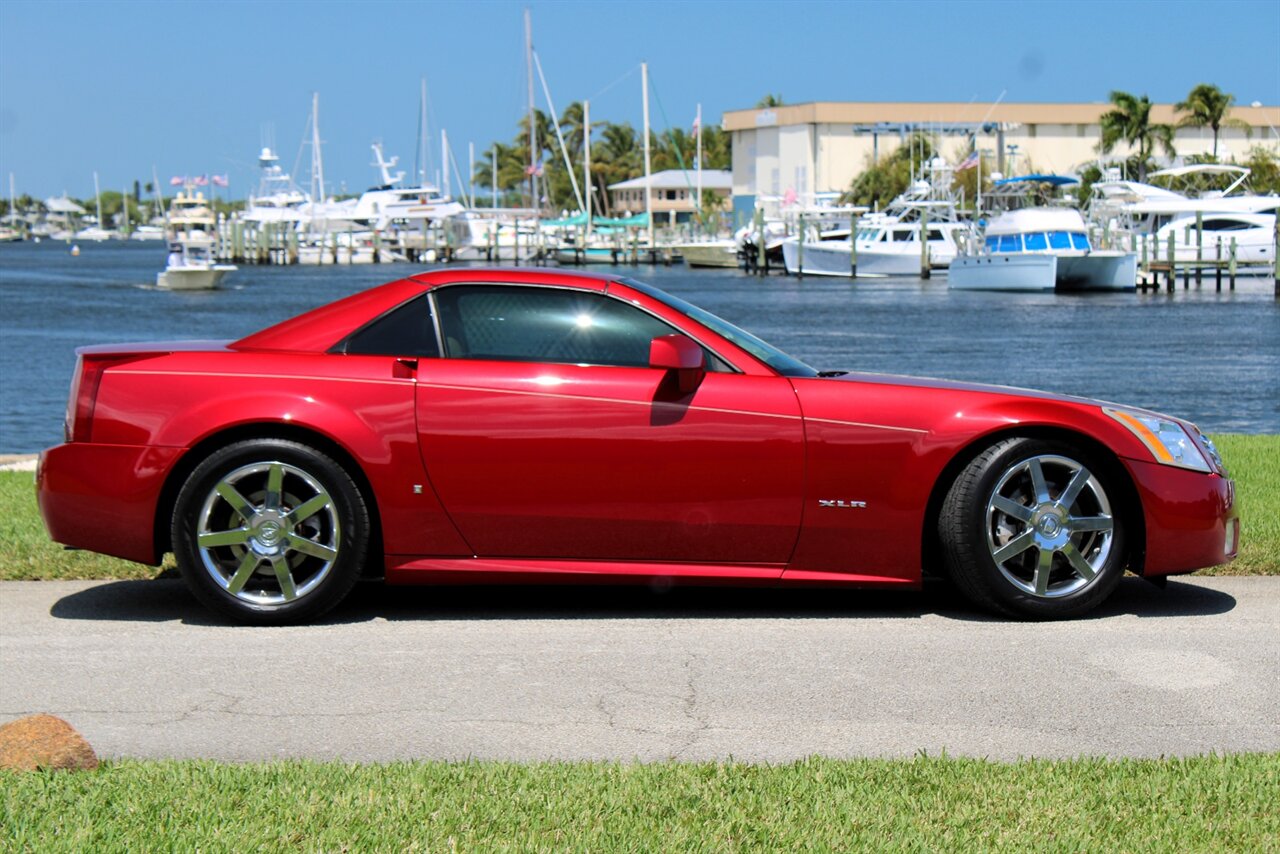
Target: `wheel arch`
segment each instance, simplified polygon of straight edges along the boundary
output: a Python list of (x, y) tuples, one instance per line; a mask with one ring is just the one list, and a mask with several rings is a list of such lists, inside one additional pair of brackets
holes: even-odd
[(943, 502), (961, 472), (978, 456), (989, 447), (1004, 440), (1021, 438), (1066, 441), (1080, 444), (1107, 467), (1107, 473), (1118, 487), (1120, 505), (1132, 532), (1127, 538), (1127, 565), (1133, 571), (1141, 576), (1145, 555), (1145, 517), (1139, 493), (1131, 475), (1117, 454), (1108, 446), (1085, 433), (1068, 428), (1048, 425), (1015, 425), (974, 438), (957, 450), (938, 475), (931, 490), (924, 515), (921, 533), (922, 575), (939, 574), (929, 568), (940, 565), (942, 546), (936, 529)]
[(159, 558), (172, 551), (171, 522), (178, 495), (191, 473), (211, 454), (236, 442), (266, 439), (292, 441), (312, 447), (330, 457), (346, 471), (360, 491), (369, 513), (370, 533), (365, 569), (365, 575), (380, 575), (382, 570), (382, 525), (375, 491), (355, 456), (339, 442), (318, 431), (297, 425), (269, 422), (237, 424), (206, 436), (186, 451), (177, 461), (167, 475), (157, 501), (153, 529), (155, 555)]

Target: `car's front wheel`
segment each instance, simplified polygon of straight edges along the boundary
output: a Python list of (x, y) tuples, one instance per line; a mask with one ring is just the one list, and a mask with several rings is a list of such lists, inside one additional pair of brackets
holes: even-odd
[(317, 449), (296, 442), (274, 439), (238, 442), (215, 451), (190, 473), (179, 494), (172, 522), (172, 541), (178, 567), (193, 594), (209, 607), (242, 623), (281, 624), (317, 618), (340, 602), (355, 584), (365, 559), (369, 537), (369, 513), (358, 487), (341, 465)]
[(977, 605), (1000, 613), (1038, 619), (1052, 619), (1079, 616), (1108, 598), (1123, 574), (1126, 561), (1124, 513), (1120, 505), (1118, 475), (1109, 463), (1075, 443), (1018, 438), (998, 442), (976, 457), (953, 483), (942, 506), (937, 525), (949, 574), (963, 593)]

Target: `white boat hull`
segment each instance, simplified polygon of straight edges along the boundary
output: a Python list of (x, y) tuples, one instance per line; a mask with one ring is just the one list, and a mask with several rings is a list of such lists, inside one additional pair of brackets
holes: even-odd
[[(850, 277), (852, 273), (852, 255), (849, 242), (824, 240), (805, 244), (803, 248), (803, 273), (807, 275)], [(917, 243), (915, 252), (886, 252), (858, 247), (857, 276), (915, 276), (921, 273), (921, 260)], [(788, 273), (795, 274), (799, 268), (801, 248), (797, 240), (789, 239), (783, 242), (784, 262)], [(930, 246), (930, 268), (934, 270), (947, 269), (954, 257), (954, 252), (941, 247)]]
[(212, 266), (177, 267), (169, 268), (157, 274), (157, 287), (174, 291), (209, 290), (218, 288), (222, 280), (227, 274), (238, 269), (232, 265), (216, 265)]
[(671, 247), (681, 254), (687, 266), (696, 267), (734, 268), (739, 267), (739, 251), (737, 243), (733, 241), (681, 244)]
[(1130, 253), (1099, 252), (1085, 255), (1019, 254), (998, 254), (974, 256), (960, 255), (951, 263), (947, 285), (953, 289), (995, 291), (1123, 291), (1136, 289), (1137, 257)]

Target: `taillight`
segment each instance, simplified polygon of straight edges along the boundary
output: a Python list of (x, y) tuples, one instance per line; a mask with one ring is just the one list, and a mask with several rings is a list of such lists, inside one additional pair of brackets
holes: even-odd
[(64, 421), (64, 434), (66, 442), (90, 441), (94, 411), (103, 374), (107, 368), (142, 358), (137, 355), (110, 355), (106, 356), (78, 355), (69, 397), (66, 417)]

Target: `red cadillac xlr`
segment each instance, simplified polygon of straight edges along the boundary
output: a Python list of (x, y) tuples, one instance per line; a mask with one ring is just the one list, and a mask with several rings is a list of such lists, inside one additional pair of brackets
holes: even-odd
[(1148, 411), (1023, 390), (850, 372), (819, 372), (702, 309), (632, 279), (525, 269), (431, 271), (354, 295), (238, 340), (99, 346), (80, 349), (62, 443), (42, 454), (37, 479), (38, 500), (50, 534), (58, 543), (154, 565), (170, 550), (193, 594), (218, 612), (243, 622), (278, 623), (313, 619), (339, 603), (362, 575), (395, 584), (592, 581), (919, 587), (923, 571), (944, 571), (974, 604), (1025, 619), (1081, 615), (1111, 594), (1126, 569), (1154, 580), (1231, 560), (1240, 542), (1233, 486), (1212, 443), (1188, 422)]

